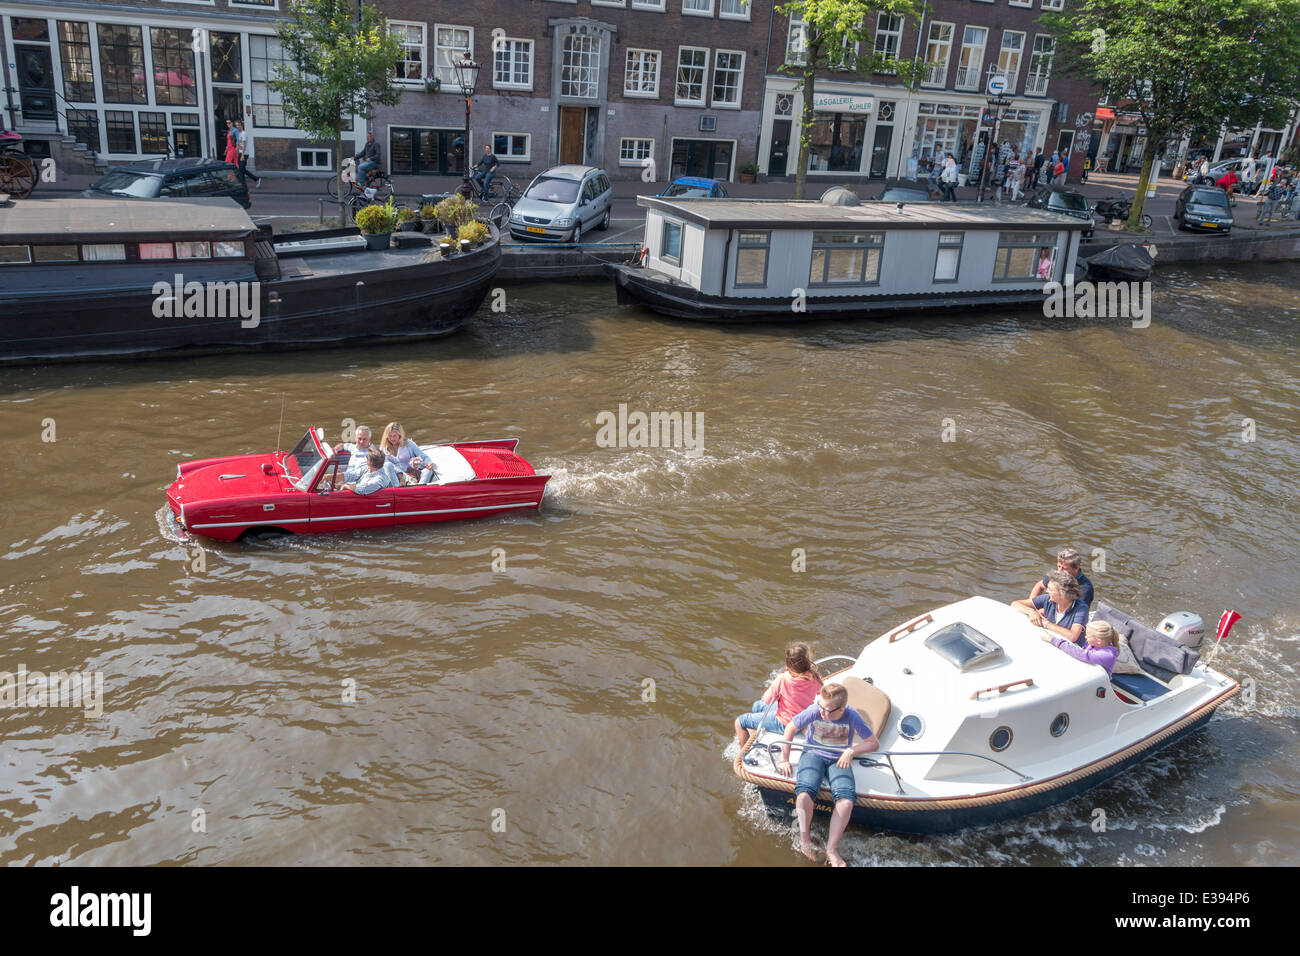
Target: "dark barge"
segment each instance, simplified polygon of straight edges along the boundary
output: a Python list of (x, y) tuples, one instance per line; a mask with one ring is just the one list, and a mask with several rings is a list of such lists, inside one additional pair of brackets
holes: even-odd
[(471, 250), (443, 257), (436, 245), (369, 251), (355, 229), (293, 234), (275, 239), (229, 199), (187, 200), (113, 200), (56, 198), (25, 201), (0, 210), (0, 364), (111, 357), (146, 357), (287, 347), (321, 346), (351, 341), (426, 338), (452, 334), (479, 308), (500, 265), (499, 233), (489, 224), (490, 238)]

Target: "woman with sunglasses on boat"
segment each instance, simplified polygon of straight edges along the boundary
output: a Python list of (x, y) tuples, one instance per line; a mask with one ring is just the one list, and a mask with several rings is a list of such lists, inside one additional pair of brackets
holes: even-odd
[(1081, 597), (1081, 590), (1076, 580), (1069, 574), (1058, 569), (1048, 573), (1047, 591), (1031, 600), (1012, 601), (1010, 605), (1025, 614), (1032, 623), (1043, 628), (1052, 636), (1062, 637), (1077, 644), (1082, 644), (1084, 629), (1088, 622), (1088, 607)]
[(761, 729), (774, 733), (782, 733), (789, 722), (813, 703), (823, 683), (822, 679), (811, 659), (809, 647), (803, 643), (794, 643), (787, 648), (784, 671), (773, 680), (759, 701), (755, 702), (750, 712), (735, 719), (736, 742), (743, 750), (749, 739), (749, 732)]

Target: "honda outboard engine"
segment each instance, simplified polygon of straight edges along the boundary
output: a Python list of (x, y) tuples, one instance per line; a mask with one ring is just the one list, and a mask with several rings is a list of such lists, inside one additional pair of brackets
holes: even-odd
[(1199, 650), (1203, 642), (1205, 632), (1202, 618), (1198, 615), (1191, 612), (1181, 611), (1166, 616), (1156, 628), (1159, 633), (1175, 640), (1180, 644), (1192, 650)]

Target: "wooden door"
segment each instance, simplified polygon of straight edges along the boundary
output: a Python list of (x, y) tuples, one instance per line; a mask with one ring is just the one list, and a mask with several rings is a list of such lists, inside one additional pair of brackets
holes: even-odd
[(559, 162), (566, 164), (583, 164), (584, 156), (585, 122), (585, 108), (561, 107), (560, 126), (560, 139)]

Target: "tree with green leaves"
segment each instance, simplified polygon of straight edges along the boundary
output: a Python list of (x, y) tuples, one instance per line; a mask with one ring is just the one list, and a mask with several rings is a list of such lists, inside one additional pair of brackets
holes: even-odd
[(842, 70), (857, 74), (853, 79), (868, 79), (875, 73), (894, 74), (905, 87), (912, 88), (919, 81), (924, 68), (921, 62), (877, 54), (874, 49), (873, 27), (876, 12), (906, 17), (918, 15), (914, 0), (877, 0), (867, 3), (856, 0), (794, 0), (777, 8), (777, 12), (801, 23), (796, 43), (790, 50), (797, 62), (786, 62), (780, 71), (798, 76), (803, 105), (800, 123), (800, 142), (795, 181), (795, 199), (803, 199), (815, 120), (814, 99), (818, 74), (827, 70)]
[[(340, 165), (343, 159), (342, 134), (349, 116), (359, 116), (371, 120), (376, 105), (397, 105), (403, 92), (391, 83), (404, 48), (399, 38), (390, 33), (385, 18), (372, 6), (356, 6), (352, 0), (290, 0), (287, 18), (277, 23), (277, 31), (287, 62), (271, 80), (269, 86), (281, 96), (284, 109), (296, 126), (316, 141), (333, 141)], [(344, 195), (340, 169), (340, 195)]]
[(1083, 0), (1067, 13), (1045, 14), (1041, 19), (1058, 37), (1056, 68), (1077, 71), (1093, 80), (1119, 108), (1140, 115), (1147, 132), (1137, 196), (1126, 228), (1136, 231), (1161, 140), (1183, 137), (1198, 126), (1213, 129), (1251, 127), (1261, 121), (1270, 126), (1281, 126), (1300, 90), (1300, 0)]

